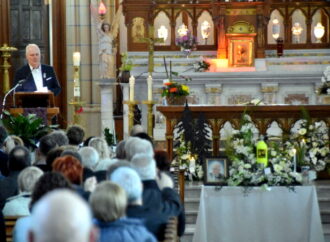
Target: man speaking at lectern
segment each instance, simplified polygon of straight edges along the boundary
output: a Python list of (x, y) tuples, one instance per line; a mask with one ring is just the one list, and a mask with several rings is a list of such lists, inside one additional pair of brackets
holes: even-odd
[(16, 71), (14, 79), (14, 85), (21, 83), (15, 90), (17, 92), (45, 92), (52, 91), (56, 97), (60, 93), (61, 89), (60, 85), (58, 81), (53, 67), (40, 63), (41, 56), (40, 55), (40, 51), (39, 47), (35, 44), (30, 44), (26, 46), (26, 57), (28, 64), (22, 67)]

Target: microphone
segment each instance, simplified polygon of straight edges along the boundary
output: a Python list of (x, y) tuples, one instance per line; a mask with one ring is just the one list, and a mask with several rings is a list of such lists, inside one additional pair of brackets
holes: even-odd
[(26, 82), (26, 79), (22, 79), (18, 81), (17, 84), (20, 85), (21, 85)]

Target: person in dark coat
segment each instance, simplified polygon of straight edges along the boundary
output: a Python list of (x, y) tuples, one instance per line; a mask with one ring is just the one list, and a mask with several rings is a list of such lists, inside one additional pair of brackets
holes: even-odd
[(166, 225), (168, 221), (169, 216), (161, 213), (144, 208), (142, 202), (142, 198), (143, 186), (140, 178), (136, 171), (129, 167), (120, 167), (113, 172), (110, 177), (110, 180), (115, 183), (122, 187), (125, 191), (127, 196), (128, 204), (126, 211), (127, 217), (143, 219), (145, 225), (148, 230), (156, 237), (158, 241), (163, 241), (165, 232)]
[(3, 150), (5, 141), (8, 136), (7, 130), (2, 126), (0, 126), (0, 176), (6, 176), (9, 174), (8, 163), (8, 154)]
[(4, 205), (7, 198), (18, 194), (18, 189), (17, 178), (20, 172), (21, 171), (25, 168), (31, 165), (31, 156), (29, 150), (23, 146), (15, 146), (17, 147), (13, 148), (9, 154), (9, 175), (3, 179), (0, 180), (0, 209), (2, 210)]
[(38, 91), (43, 92), (52, 91), (56, 97), (60, 93), (61, 89), (59, 82), (57, 78), (53, 67), (48, 65), (42, 64), (40, 63), (41, 58), (40, 51), (39, 47), (35, 44), (30, 44), (26, 46), (26, 58), (28, 63), (16, 71), (14, 79), (14, 86), (21, 82), (21, 84), (16, 88), (16, 92), (33, 92)]

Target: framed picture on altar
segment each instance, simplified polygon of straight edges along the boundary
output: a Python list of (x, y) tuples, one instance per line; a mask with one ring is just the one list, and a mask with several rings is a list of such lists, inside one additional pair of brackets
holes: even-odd
[(222, 185), (226, 184), (226, 180), (228, 176), (228, 161), (227, 157), (223, 156), (218, 156), (220, 157), (209, 157), (205, 158), (204, 165), (204, 184), (207, 185)]

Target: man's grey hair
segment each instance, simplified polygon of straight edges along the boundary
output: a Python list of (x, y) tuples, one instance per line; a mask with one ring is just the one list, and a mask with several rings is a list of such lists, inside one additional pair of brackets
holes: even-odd
[(53, 138), (53, 140), (58, 144), (56, 145), (61, 146), (68, 145), (69, 144), (69, 140), (65, 132), (66, 131), (60, 130), (56, 130), (54, 131), (48, 135)]
[(140, 177), (142, 181), (147, 180), (154, 180), (156, 177), (156, 163), (154, 159), (150, 156), (142, 153), (141, 153), (134, 155), (134, 156), (131, 161), (132, 164), (132, 168), (136, 170)]
[(33, 166), (29, 166), (21, 171), (19, 174), (17, 179), (18, 185), (20, 192), (27, 192), (31, 193), (33, 191), (35, 184), (38, 180), (43, 174), (43, 172), (40, 168)]
[(40, 54), (40, 49), (38, 45), (31, 43), (32, 44), (28, 44), (25, 49), (25, 54), (27, 55), (28, 54), (30, 49), (33, 48), (37, 48), (39, 51)]
[(71, 191), (63, 189), (58, 189), (47, 194), (34, 205), (31, 217), (32, 221), (31, 222), (30, 235), (33, 239), (33, 242), (71, 242), (75, 241), (84, 242), (89, 242), (93, 228), (92, 221), (92, 216), (89, 207), (85, 201), (75, 193)]
[(91, 147), (81, 147), (78, 152), (81, 156), (82, 160), (82, 164), (83, 166), (88, 168), (92, 170), (94, 170), (99, 160), (99, 154), (97, 150), (95, 148)]
[(142, 198), (143, 186), (140, 178), (136, 171), (134, 169), (127, 167), (120, 167), (115, 170), (110, 176), (110, 180), (115, 183), (122, 187), (125, 191), (127, 196), (128, 201), (128, 205)]
[(135, 154), (142, 153), (152, 157), (154, 156), (154, 151), (152, 145), (149, 141), (136, 137), (129, 137), (125, 143), (125, 146), (126, 158), (129, 162), (132, 159)]

